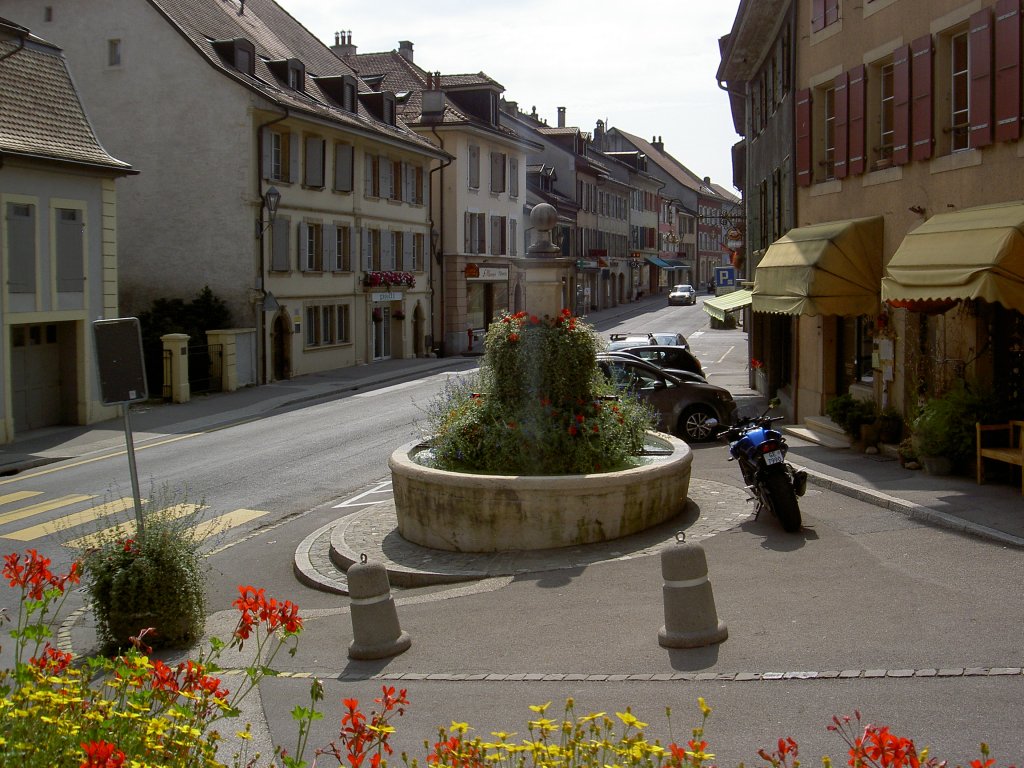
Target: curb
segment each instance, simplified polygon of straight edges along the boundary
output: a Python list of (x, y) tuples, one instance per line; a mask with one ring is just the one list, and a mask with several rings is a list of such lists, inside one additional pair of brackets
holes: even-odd
[(901, 499), (843, 480), (825, 475), (810, 469), (805, 469), (811, 482), (818, 486), (907, 516), (913, 519), (958, 532), (967, 534), (1017, 548), (1024, 548), (1024, 538), (1014, 536), (990, 527), (966, 521), (961, 518), (912, 502)]

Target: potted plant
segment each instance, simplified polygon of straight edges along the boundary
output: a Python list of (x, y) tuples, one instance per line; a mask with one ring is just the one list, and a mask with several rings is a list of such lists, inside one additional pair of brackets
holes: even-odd
[(887, 407), (878, 415), (877, 423), (879, 430), (879, 440), (883, 443), (892, 445), (900, 443), (903, 437), (903, 431), (904, 425), (902, 416), (895, 408)]
[(378, 323), (383, 322), (383, 310), (379, 307), (375, 307), (372, 311), (372, 318), (373, 322)]
[(205, 624), (205, 564), (200, 550), (205, 538), (194, 529), (200, 505), (173, 500), (166, 491), (143, 506), (143, 534), (138, 535), (119, 526), (111, 531), (102, 531), (87, 538), (89, 544), (81, 554), (88, 598), (96, 620), (98, 635), (107, 650), (123, 649), (144, 630), (153, 629), (145, 635), (147, 644), (154, 648), (187, 648), (202, 636)]
[(911, 423), (913, 449), (928, 473), (944, 474), (973, 457), (975, 453), (976, 423), (988, 421), (998, 415), (999, 405), (990, 395), (976, 393), (961, 382), (945, 393), (927, 400)]
[(826, 415), (849, 436), (856, 440), (861, 439), (861, 426), (873, 424), (876, 418), (874, 401), (855, 398), (851, 393), (844, 393), (829, 400), (826, 404)]

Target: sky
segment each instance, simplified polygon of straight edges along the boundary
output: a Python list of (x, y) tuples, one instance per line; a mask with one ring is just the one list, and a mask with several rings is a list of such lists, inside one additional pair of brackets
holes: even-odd
[(731, 146), (740, 140), (733, 126), (726, 93), (718, 87), (715, 75), (720, 63), (718, 39), (729, 32), (740, 0), (515, 0), (412, 0), (362, 1), (277, 0), (280, 5), (327, 45), (332, 45), (336, 31), (350, 31), (359, 54), (397, 50), (400, 39), (413, 42), (415, 63), (427, 70), (450, 74), (485, 73), (505, 87), (504, 97), (528, 113), (534, 108), (552, 126), (557, 125), (557, 107), (566, 107), (566, 124), (592, 133), (598, 119), (649, 141), (660, 135), (668, 152), (700, 177), (710, 176), (713, 182), (736, 193), (732, 185)]

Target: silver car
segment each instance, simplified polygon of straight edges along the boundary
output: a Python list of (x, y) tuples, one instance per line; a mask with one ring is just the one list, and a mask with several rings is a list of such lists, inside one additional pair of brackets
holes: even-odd
[(668, 295), (668, 305), (692, 305), (696, 303), (697, 293), (694, 287), (689, 284), (682, 284), (674, 286)]

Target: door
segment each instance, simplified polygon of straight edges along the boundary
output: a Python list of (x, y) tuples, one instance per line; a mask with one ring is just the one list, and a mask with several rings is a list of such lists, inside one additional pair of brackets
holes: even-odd
[(11, 327), (11, 368), (12, 408), (15, 432), (19, 433), (62, 423), (61, 377), (60, 373), (61, 359), (57, 323)]
[(373, 329), (373, 360), (379, 360), (389, 359), (391, 355), (391, 311), (389, 306), (380, 306), (373, 309), (374, 319), (372, 323)]

